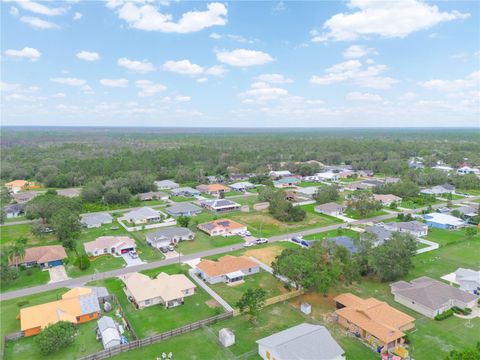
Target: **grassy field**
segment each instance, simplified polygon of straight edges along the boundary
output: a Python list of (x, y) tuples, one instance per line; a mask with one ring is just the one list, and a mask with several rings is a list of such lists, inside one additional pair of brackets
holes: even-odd
[(239, 236), (228, 236), (230, 237), (216, 236), (212, 237), (201, 231), (195, 231), (195, 239), (192, 241), (183, 241), (179, 243), (176, 250), (183, 254), (188, 254), (195, 253), (215, 248), (232, 245), (244, 242), (244, 240)]
[(23, 221), (27, 220), (25, 216), (20, 216), (16, 217), (10, 218), (5, 218), (4, 221), (4, 223), (9, 223), (14, 222)]
[(188, 202), (195, 201), (198, 200), (194, 197), (190, 197), (176, 196), (170, 196), (170, 200), (174, 201), (175, 202)]
[[(198, 287), (196, 294), (185, 298), (185, 304), (171, 309), (166, 309), (159, 305), (153, 306), (139, 310), (134, 307), (128, 300), (123, 290), (123, 283), (120, 279), (114, 278), (99, 282), (95, 282), (96, 285), (102, 284), (112, 293), (116, 295), (123, 309), (126, 316), (138, 337), (141, 338), (176, 328), (192, 322), (210, 317), (218, 314), (219, 308), (211, 307), (206, 303), (212, 300), (210, 297), (202, 288)], [(186, 266), (178, 265), (172, 265), (168, 267), (155, 269), (159, 272), (164, 270), (171, 273), (178, 273), (185, 272)]]
[(302, 187), (321, 187), (322, 185), (321, 183), (317, 182), (311, 182), (305, 181), (304, 183), (302, 180), (302, 182), (297, 185), (297, 186)]
[(472, 190), (456, 189), (456, 192), (459, 193), (463, 193), (475, 196), (480, 196), (480, 190), (470, 189)]
[(253, 209), (253, 205), (259, 202), (258, 198), (259, 197), (255, 195), (251, 195), (249, 196), (241, 197), (233, 199), (236, 203), (243, 205), (249, 205), (251, 209)]
[(259, 273), (253, 275), (245, 276), (244, 283), (238, 285), (232, 286), (222, 283), (211, 285), (209, 286), (233, 307), (236, 307), (236, 303), (242, 296), (247, 289), (261, 288), (266, 291), (266, 298), (270, 298), (281, 294), (288, 291), (284, 288), (281, 282), (277, 280), (274, 276), (261, 269)]
[(43, 271), (38, 267), (33, 267), (29, 269), (20, 268), (19, 277), (13, 281), (5, 283), (4, 281), (0, 282), (0, 288), (1, 292), (11, 291), (22, 288), (45, 284), (50, 280), (49, 271)]
[(18, 238), (25, 237), (28, 239), (28, 245), (47, 245), (52, 244), (56, 242), (55, 236), (52, 234), (47, 234), (43, 236), (36, 236), (31, 233), (31, 224), (20, 224), (18, 225), (14, 225), (4, 226), (0, 227), (0, 246), (8, 245), (14, 243)]
[[(429, 228), (427, 237), (425, 235), (425, 239), (433, 241), (438, 243), (443, 246), (463, 241), (466, 239), (465, 229), (455, 230), (457, 231), (452, 231), (440, 229)], [(472, 239), (480, 241), (480, 233), (477, 233)]]
[(308, 235), (303, 237), (304, 239), (309, 240), (315, 240), (334, 237), (341, 236), (348, 236), (353, 239), (359, 239), (360, 235), (360, 233), (352, 230), (351, 229), (341, 228), (343, 229), (338, 229), (325, 232)]
[(388, 214), (388, 213), (382, 210), (371, 212), (365, 215), (366, 216), (361, 216), (357, 211), (347, 210), (344, 215), (352, 219), (366, 219), (379, 216)]

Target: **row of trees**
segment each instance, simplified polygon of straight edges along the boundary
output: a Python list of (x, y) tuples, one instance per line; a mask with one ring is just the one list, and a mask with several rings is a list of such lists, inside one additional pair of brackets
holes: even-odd
[(306, 216), (306, 212), (302, 209), (298, 207), (294, 207), (290, 201), (286, 200), (286, 195), (284, 191), (268, 187), (264, 187), (259, 190), (258, 200), (262, 202), (270, 202), (269, 213), (276, 219), (283, 222), (298, 222), (304, 220)]

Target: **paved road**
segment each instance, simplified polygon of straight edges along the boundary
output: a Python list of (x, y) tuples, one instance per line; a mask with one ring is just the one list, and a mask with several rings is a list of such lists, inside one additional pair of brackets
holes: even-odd
[[(197, 253), (187, 255), (183, 255), (176, 258), (166, 259), (144, 264), (131, 266), (106, 272), (93, 274), (50, 284), (46, 284), (8, 292), (0, 294), (0, 301), (16, 298), (46, 291), (66, 287), (72, 287), (79, 286), (91, 281), (107, 279), (132, 272), (136, 272), (182, 262), (198, 258), (225, 253), (243, 248), (243, 244), (241, 243), (236, 245), (212, 249)], [(358, 220), (348, 224), (344, 223), (340, 223), (297, 232), (279, 235), (269, 238), (269, 242), (274, 242), (289, 239), (294, 236), (303, 236), (333, 230), (350, 225), (358, 225), (370, 222), (376, 222), (385, 220), (394, 217), (396, 214), (388, 214), (366, 219)], [(417, 213), (427, 209), (425, 208), (406, 210), (405, 213)], [(434, 208), (445, 206), (445, 202), (431, 206)], [(465, 200), (460, 199), (451, 201), (453, 204), (464, 202)], [(480, 199), (480, 196), (469, 198), (469, 200), (473, 200)]]

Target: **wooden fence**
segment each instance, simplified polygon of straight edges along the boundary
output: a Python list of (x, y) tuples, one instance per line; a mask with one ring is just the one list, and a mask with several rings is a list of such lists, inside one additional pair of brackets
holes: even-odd
[[(290, 292), (273, 297), (266, 299), (264, 307), (275, 304), (279, 302), (285, 301), (303, 294), (303, 289), (299, 289)], [(234, 308), (233, 316), (237, 316), (241, 314), (238, 308), (236, 308), (235, 310)]]
[(211, 324), (217, 321), (225, 319), (233, 316), (232, 311), (227, 313), (224, 313), (202, 320), (162, 333), (158, 334), (142, 339), (133, 341), (127, 344), (120, 345), (80, 358), (80, 360), (100, 360), (108, 358), (123, 352), (160, 342), (175, 336), (199, 329), (203, 326)]

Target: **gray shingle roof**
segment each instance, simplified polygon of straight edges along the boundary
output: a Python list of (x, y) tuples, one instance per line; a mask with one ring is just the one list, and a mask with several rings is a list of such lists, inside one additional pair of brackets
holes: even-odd
[(378, 244), (381, 244), (390, 238), (392, 232), (384, 228), (383, 226), (379, 225), (374, 225), (372, 226), (365, 226), (365, 232), (367, 233), (371, 233), (376, 235), (376, 241), (374, 241)]
[(186, 202), (182, 203), (178, 203), (174, 204), (166, 209), (166, 213), (167, 212), (172, 215), (177, 215), (185, 213), (193, 212), (193, 213), (197, 212), (201, 212), (202, 210), (201, 208), (193, 204)]
[(152, 243), (161, 242), (167, 241), (170, 242), (175, 238), (179, 238), (180, 237), (185, 238), (194, 233), (190, 229), (181, 227), (168, 227), (161, 229), (154, 232), (147, 233), (146, 236), (147, 240)]
[(116, 330), (116, 326), (114, 321), (111, 317), (107, 316), (103, 316), (97, 321), (97, 325), (100, 331), (102, 332), (109, 328), (115, 328)]
[(161, 216), (159, 212), (149, 207), (144, 207), (131, 211), (126, 214), (125, 215), (126, 218), (134, 221), (147, 219), (156, 217)]
[(312, 359), (319, 360), (327, 360), (336, 359), (345, 353), (344, 351), (333, 338), (324, 326), (308, 324), (304, 323), (290, 328), (259, 340), (256, 342), (259, 344), (275, 351), (281, 359), (298, 360)]
[(81, 218), (81, 223), (87, 226), (90, 226), (101, 225), (105, 223), (112, 222), (113, 218), (110, 214), (106, 213), (99, 213), (97, 214), (93, 214), (83, 215)]

